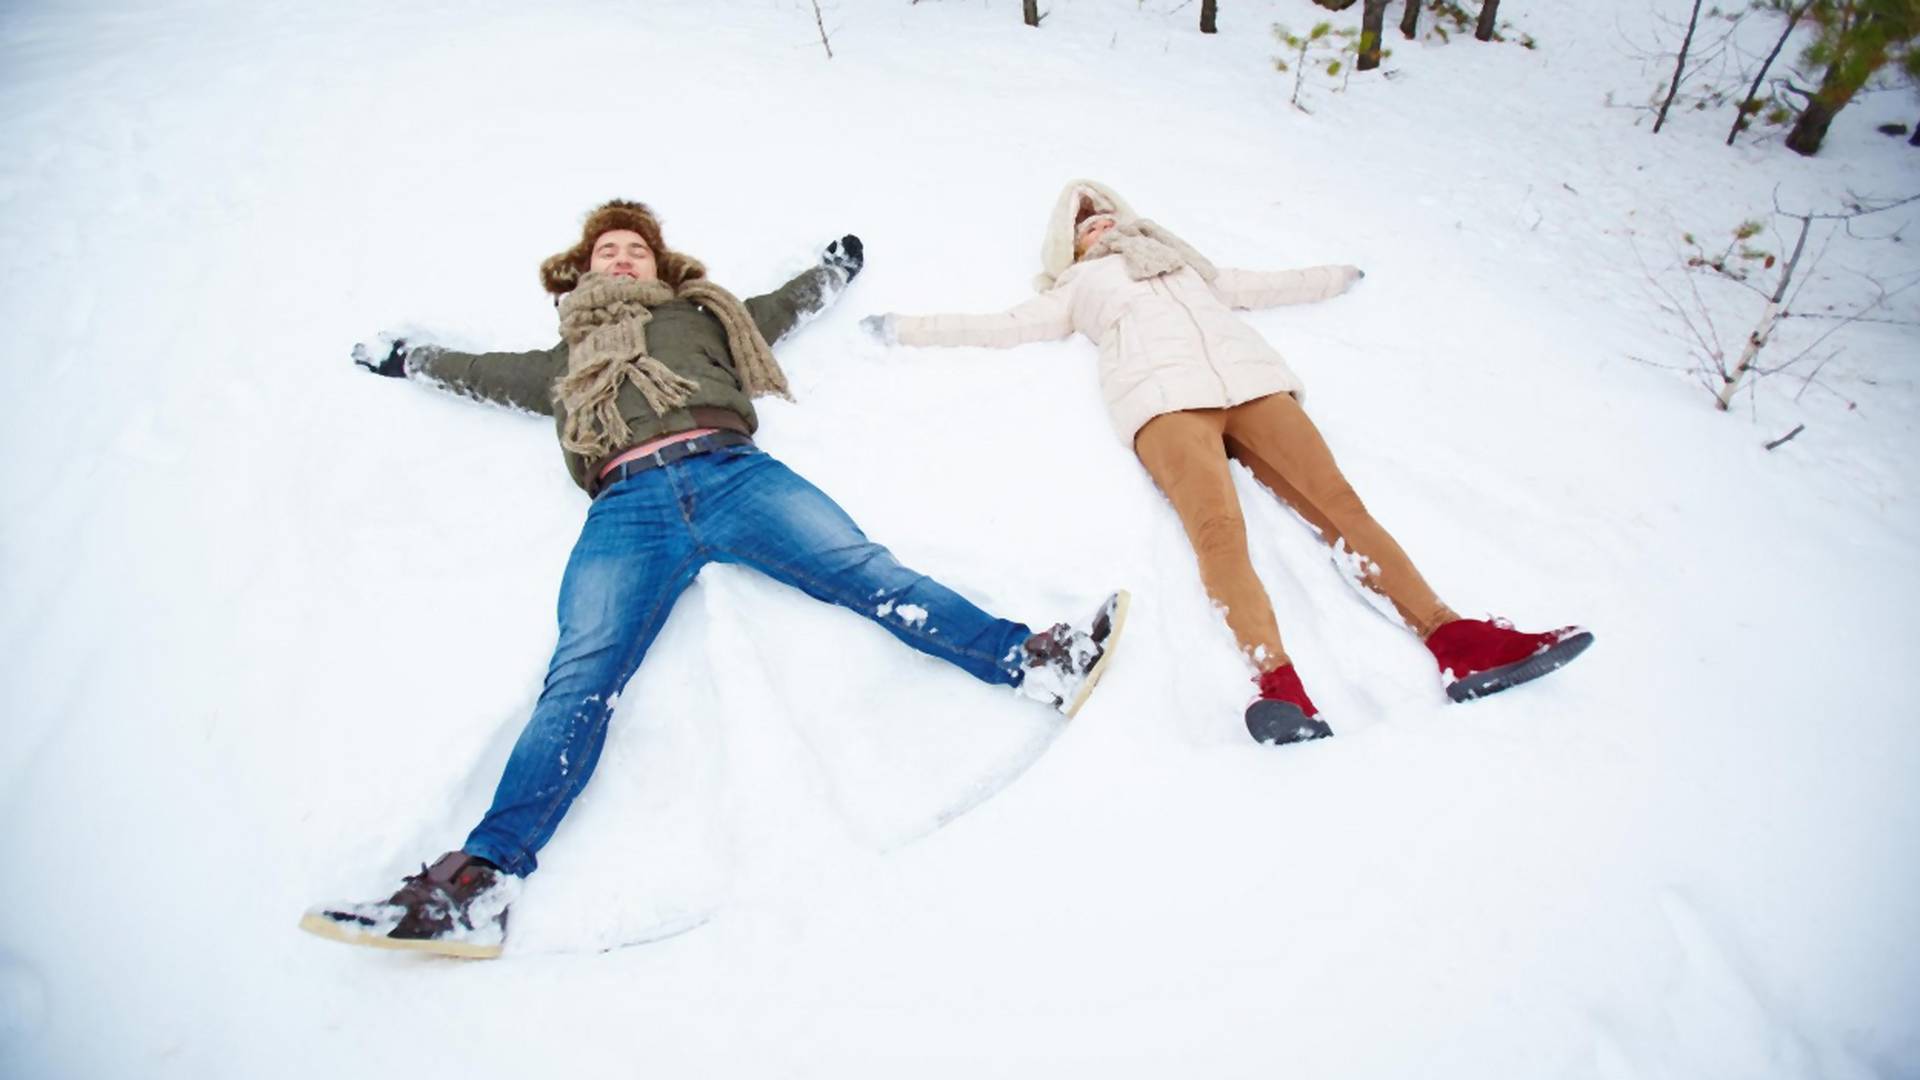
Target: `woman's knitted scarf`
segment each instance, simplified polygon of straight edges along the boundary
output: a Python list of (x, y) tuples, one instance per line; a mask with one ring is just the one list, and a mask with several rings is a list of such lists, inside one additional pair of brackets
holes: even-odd
[(1117, 253), (1123, 257), (1131, 280), (1144, 280), (1174, 272), (1190, 266), (1210, 283), (1217, 275), (1217, 270), (1209, 260), (1176, 235), (1149, 219), (1134, 218), (1114, 227), (1082, 257), (1082, 262)]
[(633, 434), (617, 401), (622, 387), (630, 382), (640, 391), (651, 411), (662, 415), (684, 405), (699, 384), (678, 374), (648, 353), (645, 329), (656, 306), (678, 298), (696, 303), (719, 319), (725, 329), (729, 349), (746, 393), (755, 397), (770, 393), (790, 398), (787, 381), (770, 348), (741, 301), (720, 286), (702, 278), (687, 279), (677, 290), (660, 281), (643, 281), (591, 271), (559, 302), (560, 332), (569, 349), (567, 373), (555, 382), (551, 395), (566, 417), (561, 440), (566, 449), (595, 461), (628, 444)]

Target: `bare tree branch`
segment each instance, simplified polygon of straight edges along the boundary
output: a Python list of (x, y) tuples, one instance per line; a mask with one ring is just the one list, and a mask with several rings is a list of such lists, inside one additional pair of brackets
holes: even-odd
[(1732, 146), (1735, 138), (1749, 115), (1758, 110), (1757, 94), (1767, 72), (1775, 61), (1800, 20), (1813, 5), (1814, 0), (1806, 0), (1791, 11), (1783, 31), (1757, 73), (1746, 97), (1738, 108), (1734, 122), (1727, 135), (1726, 145)]
[(1805, 424), (1801, 423), (1786, 434), (1764, 444), (1764, 450), (1771, 451), (1790, 441), (1805, 430)]
[(829, 59), (833, 58), (830, 42), (825, 28), (821, 10), (818, 0), (812, 0), (812, 6), (816, 19), (816, 23), (823, 46)]

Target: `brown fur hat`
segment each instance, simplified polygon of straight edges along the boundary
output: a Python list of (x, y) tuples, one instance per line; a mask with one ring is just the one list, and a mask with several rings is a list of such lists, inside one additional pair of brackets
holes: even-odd
[(684, 282), (705, 277), (705, 268), (696, 258), (669, 250), (663, 240), (658, 219), (648, 206), (640, 202), (614, 199), (591, 211), (584, 222), (580, 239), (574, 246), (543, 261), (540, 270), (543, 287), (556, 297), (572, 291), (589, 268), (593, 244), (604, 233), (616, 230), (630, 230), (639, 234), (653, 251), (660, 279), (671, 288), (678, 290)]

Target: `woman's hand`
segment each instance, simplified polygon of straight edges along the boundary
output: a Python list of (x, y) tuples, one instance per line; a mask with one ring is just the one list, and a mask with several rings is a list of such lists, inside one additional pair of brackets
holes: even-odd
[(898, 345), (897, 333), (894, 324), (894, 316), (890, 313), (869, 315), (859, 321), (860, 328), (870, 336), (885, 345)]
[(858, 275), (864, 264), (864, 249), (861, 241), (856, 235), (848, 234), (840, 239), (828, 244), (822, 256), (822, 265), (841, 271), (848, 282)]

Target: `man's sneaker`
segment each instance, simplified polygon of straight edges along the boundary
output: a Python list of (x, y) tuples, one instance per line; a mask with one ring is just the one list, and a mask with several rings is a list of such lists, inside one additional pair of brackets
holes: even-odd
[(1250, 734), (1259, 743), (1277, 745), (1328, 737), (1333, 734), (1329, 726), (1317, 717), (1317, 709), (1307, 694), (1293, 665), (1288, 664), (1262, 674), (1255, 680), (1259, 688), (1259, 697), (1245, 710), (1245, 722)]
[(485, 860), (455, 850), (417, 874), (406, 877), (401, 887), (385, 902), (327, 905), (308, 910), (299, 927), (320, 936), (352, 944), (421, 951), (465, 958), (490, 959), (501, 955), (509, 905), (517, 897), (521, 879), (507, 874)]
[(1479, 620), (1460, 619), (1441, 625), (1425, 642), (1439, 666), (1448, 697), (1457, 703), (1485, 696), (1540, 677), (1570, 662), (1593, 643), (1593, 634), (1575, 625), (1539, 634), (1520, 633), (1505, 619)]
[(1029, 637), (1022, 646), (1023, 680), (1016, 688), (1020, 694), (1056, 708), (1071, 719), (1085, 702), (1105, 670), (1124, 627), (1130, 604), (1130, 594), (1124, 589), (1111, 594), (1084, 627), (1061, 623)]

